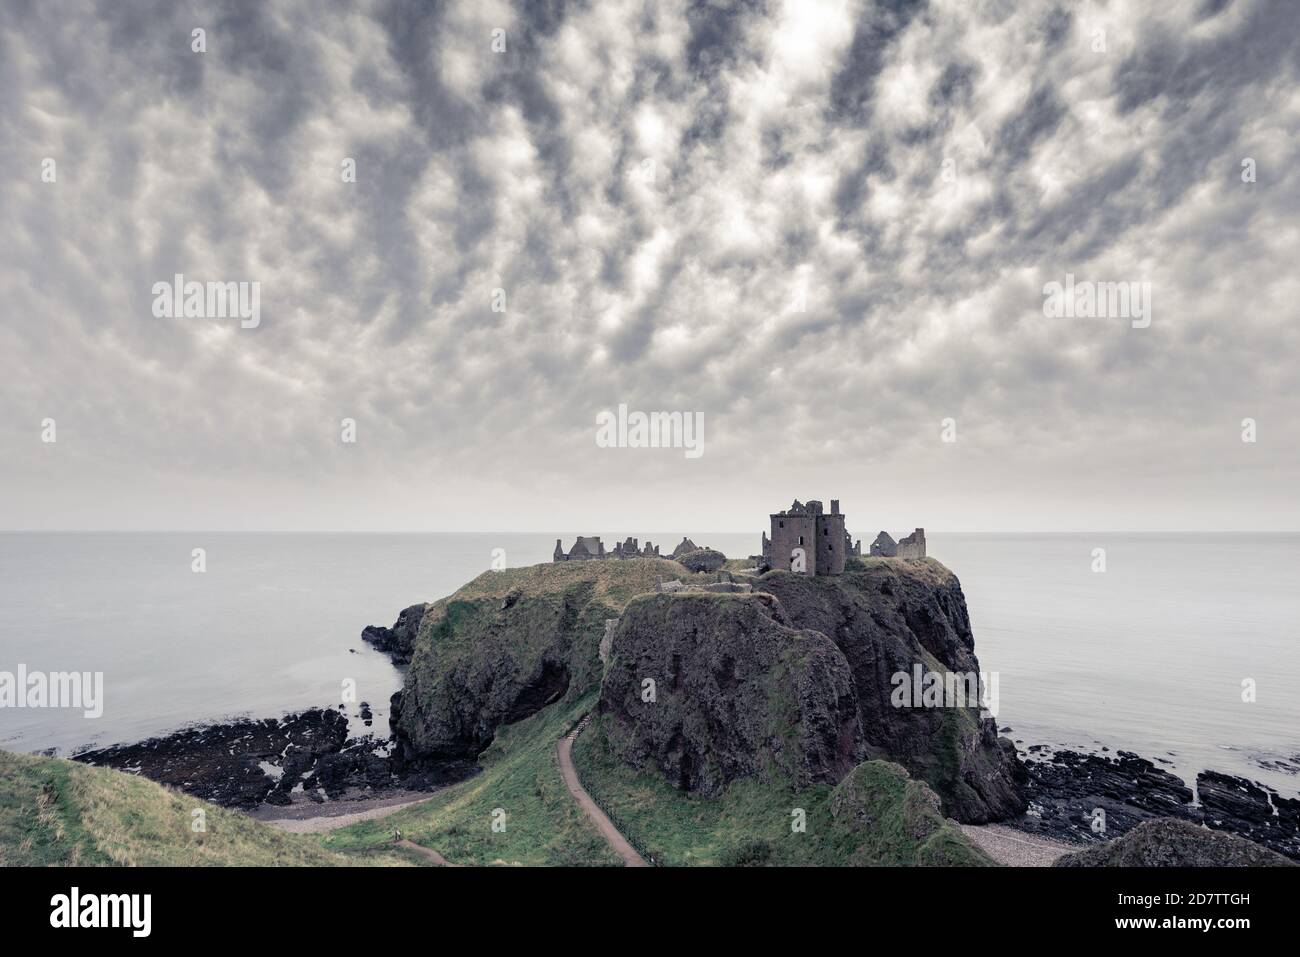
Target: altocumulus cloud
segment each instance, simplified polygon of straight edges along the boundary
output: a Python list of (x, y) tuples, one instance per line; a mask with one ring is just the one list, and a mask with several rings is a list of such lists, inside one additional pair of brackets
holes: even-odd
[[(747, 3), (181, 3), (117, 0), (91, 4), (5, 3), (0, 13), (0, 289), (0, 466), (2, 527), (180, 527), (459, 528), (483, 523), (464, 503), (491, 505), (495, 528), (747, 528), (793, 496), (840, 497), (873, 528), (1297, 527), (1296, 401), (1300, 14), (1287, 0), (1073, 3), (997, 0)], [(618, 407), (703, 413), (704, 456), (596, 447), (596, 413)], [(1082, 280), (1150, 282), (1153, 324), (1046, 319), (1042, 288), (1070, 273)], [(195, 280), (260, 282), (261, 324), (153, 317), (150, 287), (178, 273)], [(1243, 417), (1260, 422), (1256, 445), (1239, 441)], [(58, 444), (39, 442), (43, 418), (58, 420)], [(357, 444), (340, 443), (341, 418), (357, 420)], [(958, 442), (939, 442), (941, 419), (956, 419)], [(191, 50), (194, 29), (205, 30), (206, 53)], [(57, 181), (42, 181), (44, 159), (56, 161)]]

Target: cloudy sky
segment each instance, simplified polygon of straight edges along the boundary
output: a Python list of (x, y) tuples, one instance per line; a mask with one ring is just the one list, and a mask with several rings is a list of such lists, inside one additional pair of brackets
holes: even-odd
[[(793, 498), (841, 498), (854, 527), (939, 530), (1300, 529), (1300, 373), (1300, 10), (1292, 0), (707, 2), (229, 2), (5, 0), (0, 26), (0, 528), (547, 530), (756, 530)], [(597, 446), (596, 414), (616, 405), (702, 414), (705, 453)], [(261, 321), (155, 317), (153, 285), (181, 273), (189, 280), (259, 282)], [(1149, 283), (1152, 322), (1044, 316), (1044, 284), (1075, 281)], [(1256, 420), (1257, 442), (1242, 442), (1242, 419)], [(342, 442), (342, 419), (356, 420), (356, 443)]]

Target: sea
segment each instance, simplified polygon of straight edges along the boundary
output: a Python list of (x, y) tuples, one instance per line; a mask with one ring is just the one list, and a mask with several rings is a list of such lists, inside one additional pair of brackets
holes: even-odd
[[(0, 532), (0, 672), (103, 672), (103, 714), (88, 718), (82, 710), (0, 707), (0, 748), (65, 755), (87, 747), (136, 741), (189, 726), (242, 716), (271, 717), (316, 706), (346, 706), (355, 730), (387, 735), (389, 698), (402, 684), (401, 671), (360, 639), (366, 624), (392, 624), (401, 608), (449, 594), (496, 562), (516, 567), (550, 560), (557, 536), (570, 544), (576, 532), (546, 534), (174, 533)], [(1203, 768), (1243, 775), (1295, 797), (1300, 778), (1300, 535), (1252, 533), (928, 534), (929, 553), (958, 574), (968, 603), (981, 670), (998, 681), (996, 723), (1021, 746), (1137, 752), (1191, 782)], [(759, 551), (759, 534), (690, 532), (692, 540), (740, 558)], [(607, 547), (631, 534), (671, 551), (683, 532), (606, 532)], [(361, 701), (373, 708), (374, 725), (360, 724)]]

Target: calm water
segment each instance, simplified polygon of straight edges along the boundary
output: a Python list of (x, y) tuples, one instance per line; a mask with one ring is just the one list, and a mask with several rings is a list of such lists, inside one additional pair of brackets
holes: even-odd
[[(402, 606), (443, 596), (490, 566), (493, 548), (504, 548), (509, 566), (549, 560), (554, 535), (164, 534), (0, 533), (0, 669), (104, 671), (105, 711), (99, 720), (59, 710), (0, 709), (0, 747), (29, 751), (131, 741), (186, 725), (239, 714), (262, 716), (341, 701), (342, 682), (349, 678), (376, 710), (376, 732), (387, 733), (387, 698), (401, 685), (398, 671), (358, 639), (365, 624), (390, 624)], [(1170, 761), (1187, 778), (1206, 766), (1241, 773), (1294, 795), (1300, 780), (1261, 761), (1298, 760), (1300, 732), (1300, 535), (953, 535), (931, 534), (929, 551), (959, 574), (969, 603), (981, 666), (1000, 675), (999, 723), (1024, 742), (1129, 749)], [(738, 557), (757, 551), (758, 535), (692, 534), (693, 538)], [(207, 573), (191, 572), (191, 548), (207, 549)], [(1107, 572), (1091, 572), (1094, 547), (1106, 548)], [(1242, 679), (1257, 681), (1257, 702), (1241, 702)], [(631, 533), (672, 547), (682, 534)]]

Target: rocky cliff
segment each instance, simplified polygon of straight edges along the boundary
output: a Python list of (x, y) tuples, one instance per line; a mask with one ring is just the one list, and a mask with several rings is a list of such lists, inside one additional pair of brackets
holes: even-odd
[(918, 663), (927, 672), (980, 673), (969, 616), (959, 581), (946, 567), (933, 559), (907, 561), (874, 558), (850, 559), (843, 575), (830, 577), (805, 576), (782, 571), (767, 572), (754, 586), (776, 596), (794, 628), (815, 630), (829, 637), (842, 652), (854, 676), (862, 726), (870, 755), (897, 761), (939, 793), (945, 813), (966, 823), (980, 823), (1019, 814), (1027, 807), (1022, 791), (1024, 773), (1010, 740), (999, 738), (993, 718), (981, 717), (978, 707), (926, 707), (919, 700), (898, 708), (891, 699), (896, 674), (911, 674)]
[(603, 681), (600, 705), (613, 753), (635, 768), (658, 770), (680, 789), (714, 795), (738, 778), (777, 773), (799, 786), (840, 780), (863, 757), (863, 737), (853, 679), (843, 655), (823, 633), (789, 627), (778, 602), (769, 595), (684, 592), (640, 597), (629, 604), (613, 634), (609, 669)]
[[(961, 584), (934, 560), (852, 559), (842, 577), (810, 577), (775, 571), (752, 580), (755, 593), (657, 593), (661, 580), (704, 581), (673, 560), (639, 559), (631, 561), (558, 563), (484, 574), (447, 599), (428, 605), (418, 630), (407, 680), (393, 707), (399, 743), (411, 757), (473, 757), (490, 743), (499, 727), (529, 716), (553, 701), (603, 685), (600, 701), (616, 751), (636, 767), (655, 769), (679, 788), (711, 795), (739, 777), (780, 774), (799, 784), (840, 781), (864, 757), (894, 760), (938, 793), (945, 814), (970, 823), (996, 819), (1022, 812), (1021, 771), (1010, 742), (998, 738), (993, 722), (971, 707), (894, 706), (892, 677), (919, 664), (928, 672), (979, 672)], [(654, 681), (655, 702), (643, 700), (646, 678)], [(605, 668), (600, 651), (607, 633)]]
[(687, 576), (682, 566), (663, 558), (620, 561), (554, 563), (484, 573), (451, 596), (428, 605), (419, 626), (404, 687), (393, 699), (393, 723), (400, 746), (411, 757), (458, 758), (475, 756), (490, 744), (498, 728), (529, 716), (572, 691), (586, 690), (600, 681), (599, 645), (607, 619), (617, 618), (631, 597), (653, 591), (660, 579)]
[(363, 640), (390, 656), (395, 664), (406, 664), (410, 662), (413, 652), (415, 641), (427, 607), (423, 602), (403, 609), (392, 627), (376, 626), (367, 626), (362, 632), (361, 636)]

